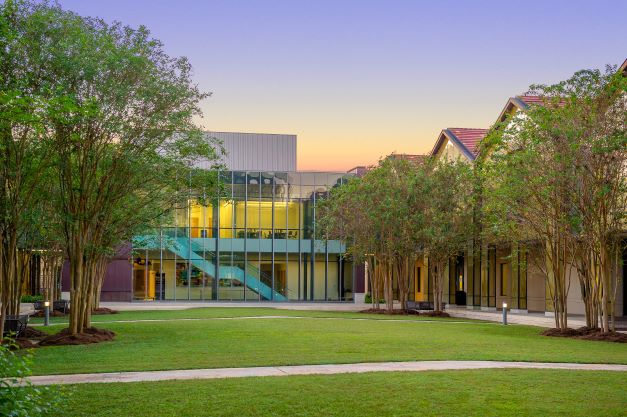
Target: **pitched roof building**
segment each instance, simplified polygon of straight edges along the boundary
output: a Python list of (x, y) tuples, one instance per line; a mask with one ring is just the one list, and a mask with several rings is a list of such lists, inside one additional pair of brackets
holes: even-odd
[(489, 130), (477, 128), (449, 128), (442, 130), (431, 153), (432, 156), (437, 157), (444, 155), (451, 157), (457, 157), (462, 155), (470, 161), (474, 161), (477, 156), (479, 144)]

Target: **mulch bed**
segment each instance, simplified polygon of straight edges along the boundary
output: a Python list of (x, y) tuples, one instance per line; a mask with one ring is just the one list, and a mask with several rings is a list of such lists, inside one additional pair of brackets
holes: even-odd
[(443, 311), (424, 311), (426, 312), (422, 312), (419, 314), (423, 316), (434, 317), (452, 317), (449, 315), (450, 314)]
[(38, 343), (41, 346), (77, 345), (97, 343), (114, 340), (115, 333), (109, 330), (91, 327), (83, 330), (85, 331), (81, 334), (73, 335), (69, 334), (69, 329), (63, 329), (58, 333), (45, 338)]
[(14, 344), (11, 349), (26, 349), (37, 348), (38, 344), (32, 341), (27, 338), (20, 337), (20, 338), (14, 340)]
[(451, 317), (448, 313), (440, 311), (420, 311), (412, 309), (406, 310), (397, 309), (390, 311), (386, 309), (381, 309), (371, 308), (364, 310), (360, 311), (360, 313), (376, 314), (399, 315), (409, 315), (433, 317)]
[(120, 313), (116, 310), (111, 309), (104, 307), (99, 307), (101, 308), (94, 309), (91, 314), (94, 315), (100, 315), (113, 314), (117, 314)]
[[(52, 317), (62, 317), (66, 316), (61, 312), (56, 310), (52, 310), (49, 312), (49, 316)], [(45, 317), (45, 312), (44, 310), (40, 310), (31, 315), (34, 317)]]
[(554, 328), (549, 329), (542, 331), (540, 335), (554, 337), (565, 337), (586, 340), (603, 341), (621, 343), (627, 343), (627, 334), (615, 332), (603, 332), (596, 328), (582, 327), (578, 329), (566, 328), (565, 330)]
[(27, 327), (20, 337), (16, 339), (10, 341), (6, 338), (7, 343), (12, 343), (11, 349), (24, 349), (37, 348), (38, 346), (37, 341), (46, 337), (50, 335), (45, 332), (39, 330), (32, 327)]
[(44, 332), (35, 328), (28, 326), (25, 330), (21, 337), (27, 339), (42, 339), (50, 335), (49, 334), (49, 333)]
[(419, 315), (419, 312), (415, 310), (402, 310), (400, 309), (390, 310), (379, 308), (380, 309), (373, 308), (372, 308), (360, 311), (360, 313), (376, 314), (399, 315)]

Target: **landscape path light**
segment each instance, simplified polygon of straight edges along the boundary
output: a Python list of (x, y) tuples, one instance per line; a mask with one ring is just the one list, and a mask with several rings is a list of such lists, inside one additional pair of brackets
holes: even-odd
[(502, 305), (503, 309), (502, 324), (505, 325), (507, 325), (507, 303), (505, 302), (504, 301)]
[(44, 301), (44, 309), (45, 315), (44, 322), (44, 326), (49, 326), (49, 313), (50, 301)]

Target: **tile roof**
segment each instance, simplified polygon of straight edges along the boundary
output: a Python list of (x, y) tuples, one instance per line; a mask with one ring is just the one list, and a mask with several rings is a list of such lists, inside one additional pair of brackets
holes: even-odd
[(446, 130), (451, 133), (462, 143), (465, 148), (469, 151), (476, 157), (478, 152), (478, 146), (481, 141), (485, 136), (489, 129), (467, 128), (450, 128)]
[(440, 148), (444, 143), (446, 139), (455, 144), (464, 155), (471, 161), (477, 157), (479, 143), (485, 136), (488, 130), (487, 129), (469, 128), (449, 128), (441, 131), (441, 132), (431, 153), (432, 156), (436, 155)]
[(516, 96), (516, 98), (520, 100), (527, 105), (539, 104), (543, 104), (543, 98), (539, 96)]

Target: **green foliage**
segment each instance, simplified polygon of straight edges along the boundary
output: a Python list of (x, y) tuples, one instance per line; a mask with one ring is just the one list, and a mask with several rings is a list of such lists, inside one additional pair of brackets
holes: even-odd
[[(132, 28), (117, 22), (110, 24), (101, 19), (83, 17), (48, 2), (9, 0), (0, 6), (0, 86), (0, 180), (11, 183), (0, 196), (0, 232), (5, 236), (34, 237), (43, 246), (62, 246), (69, 257), (73, 296), (72, 332), (81, 331), (83, 324), (89, 325), (90, 294), (97, 293), (100, 265), (130, 238), (171, 219), (176, 209), (187, 207), (192, 195), (200, 200), (220, 189), (215, 169), (222, 149), (219, 143), (205, 134), (193, 121), (200, 114), (199, 102), (208, 97), (193, 81), (191, 65), (185, 57), (169, 57), (160, 41), (153, 38), (146, 27)], [(35, 232), (24, 231), (29, 225), (37, 225)]]
[(58, 388), (51, 386), (34, 386), (27, 379), (31, 374), (32, 354), (23, 352), (17, 353), (11, 350), (11, 344), (0, 344), (0, 416), (15, 417), (24, 417), (55, 416), (60, 415), (62, 406), (64, 402), (64, 397)]
[[(540, 97), (540, 102), (507, 118), (492, 129), (482, 144), (482, 157), (477, 166), (482, 188), (482, 203), (483, 237), (493, 242), (511, 241), (529, 243), (538, 253), (536, 265), (547, 275), (549, 293), (556, 316), (556, 327), (566, 327), (567, 300), (570, 284), (566, 274), (571, 264), (577, 268), (589, 326), (596, 326), (596, 315), (603, 315), (603, 328), (608, 331), (608, 305), (615, 295), (617, 286), (611, 252), (619, 252), (626, 226), (627, 208), (627, 78), (610, 66), (604, 73), (598, 70), (585, 70), (575, 73), (571, 78), (553, 85), (533, 85), (528, 94)], [(592, 305), (597, 305), (597, 312), (593, 312)], [(593, 303), (589, 297), (599, 298)]]
[(445, 261), (462, 252), (472, 235), (473, 230), (473, 211), (475, 206), (473, 184), (473, 171), (471, 166), (463, 160), (452, 160), (444, 158), (430, 163), (420, 175), (415, 177), (412, 187), (425, 200), (424, 211), (420, 216), (421, 232), (421, 238), (424, 243), (426, 254), (434, 261)]
[(415, 259), (425, 256), (429, 257), (429, 265), (438, 266), (440, 275), (433, 274), (436, 297), (441, 298), (444, 268), (449, 259), (463, 251), (473, 231), (474, 194), (472, 167), (463, 161), (446, 159), (415, 163), (403, 159), (386, 158), (362, 177), (355, 179), (331, 191), (329, 198), (319, 206), (319, 223), (329, 236), (347, 241), (350, 254), (356, 259), (368, 259), (374, 270), (371, 280), (374, 298), (378, 299), (378, 287), (383, 285), (387, 307), (392, 307), (392, 281), (395, 276), (402, 306), (409, 289), (409, 275), (413, 273)]
[[(366, 293), (368, 294), (365, 294), (365, 303), (367, 304), (371, 304), (373, 303), (372, 296), (370, 293)], [(383, 299), (379, 300), (379, 303), (384, 303), (385, 301), (386, 300)]]
[(21, 298), (21, 303), (33, 303), (37, 301), (43, 301), (44, 299), (43, 295), (39, 294), (35, 295), (23, 295)]

